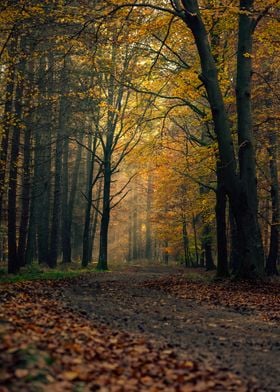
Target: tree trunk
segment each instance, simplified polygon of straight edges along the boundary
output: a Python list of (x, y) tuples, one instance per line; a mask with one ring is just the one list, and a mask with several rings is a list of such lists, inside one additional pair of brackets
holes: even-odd
[(22, 194), (21, 196), (22, 200), (21, 205), (21, 214), (19, 235), (18, 250), (18, 256), (21, 267), (25, 264), (25, 257), (26, 247), (28, 228), (30, 200), (30, 180), (31, 182), (30, 174), (31, 152), (31, 131), (30, 124), (28, 124), (25, 130), (24, 145), (23, 172)]
[[(8, 273), (17, 273), (20, 268), (17, 251), (17, 232), (16, 228), (17, 216), (17, 205), (16, 201), (17, 197), (17, 187), (18, 165), (19, 144), (20, 136), (20, 127), (16, 125), (13, 130), (13, 134), (11, 144), (10, 168), (9, 177), (8, 205)], [(21, 110), (20, 105), (22, 104), (17, 100), (21, 99), (20, 88), (21, 87), (17, 86), (15, 110), (17, 117), (18, 123), (21, 115)]]
[(10, 132), (11, 125), (10, 125), (12, 110), (13, 112), (13, 106), (15, 82), (15, 62), (14, 57), (18, 39), (15, 37), (11, 40), (11, 44), (9, 46), (9, 56), (11, 57), (10, 64), (8, 67), (6, 88), (5, 91), (5, 101), (3, 119), (3, 127), (1, 140), (0, 155), (0, 220), (0, 258), (2, 259), (4, 256), (4, 246), (6, 233), (6, 229), (2, 225), (4, 220), (3, 203), (4, 195), (6, 195), (8, 188), (6, 182), (6, 178), (7, 164), (9, 141)]
[(207, 271), (216, 269), (216, 267), (213, 260), (212, 251), (212, 238), (211, 229), (210, 225), (207, 223), (203, 225), (202, 238), (202, 249), (204, 249), (205, 262), (205, 266)]
[(217, 179), (216, 202), (216, 210), (215, 208), (216, 216), (216, 222), (217, 244), (217, 277), (225, 277), (229, 276), (227, 246), (227, 236), (226, 213), (226, 204), (227, 202), (226, 197), (226, 193), (222, 182), (220, 176), (220, 169), (217, 164)]
[(151, 260), (152, 256), (152, 247), (151, 226), (151, 213), (152, 183), (152, 177), (150, 173), (148, 174), (147, 195), (147, 199), (146, 220), (146, 230), (145, 253), (145, 257), (147, 260)]
[[(33, 129), (33, 133), (35, 133), (34, 163), (34, 169), (32, 179), (31, 190), (30, 213), (28, 229), (27, 238), (27, 242), (25, 256), (25, 264), (31, 264), (35, 258), (36, 248), (36, 233), (38, 217), (40, 198), (38, 190), (38, 184), (40, 180), (39, 177), (39, 163), (40, 159), (39, 158), (41, 153), (40, 138), (39, 134), (38, 129)], [(35, 125), (32, 121), (33, 128)]]
[[(13, 62), (9, 67), (8, 75), (9, 73), (8, 81), (6, 87), (6, 92), (4, 112), (3, 121), (3, 133), (1, 142), (0, 159), (1, 164), (0, 167), (0, 224), (2, 224), (3, 216), (3, 197), (6, 189), (5, 184), (5, 179), (7, 164), (8, 146), (9, 144), (10, 122), (13, 106), (13, 96), (15, 81), (15, 65)], [(15, 48), (11, 48), (12, 56)]]
[(253, 21), (251, 13), (254, 4), (254, 0), (241, 0), (240, 5), (239, 24), (237, 66), (236, 95), (238, 126), (239, 159), (240, 183), (239, 195), (237, 202), (233, 201), (238, 232), (240, 250), (242, 261), (236, 277), (245, 278), (251, 278), (263, 275), (264, 269), (264, 254), (260, 229), (257, 216), (258, 210), (257, 182), (256, 177), (255, 150), (252, 126), (251, 101), (252, 50), (253, 32)]
[[(80, 167), (82, 156), (82, 145), (83, 144), (78, 144), (77, 149), (75, 164), (72, 177), (72, 181), (71, 188), (69, 196), (68, 213), (68, 223), (67, 228), (66, 228), (68, 232), (67, 237), (69, 238), (69, 242), (68, 244), (69, 248), (68, 252), (70, 261), (72, 258), (72, 234), (73, 218), (73, 214), (74, 208), (77, 192), (77, 187)], [(81, 136), (81, 140), (80, 142), (82, 143), (83, 139)]]
[(240, 245), (240, 267), (237, 273), (237, 278), (252, 278), (263, 275), (263, 264), (264, 258), (260, 232), (257, 217), (257, 199), (254, 152), (252, 133), (250, 103), (251, 59), (252, 37), (252, 22), (251, 9), (254, 1), (240, 1), (240, 7), (242, 11), (239, 16), (239, 36), (237, 70), (237, 105), (239, 144), (240, 178), (236, 176), (236, 163), (228, 117), (220, 87), (215, 60), (208, 39), (208, 34), (200, 14), (197, 0), (183, 0), (185, 11), (184, 19), (193, 34), (200, 58), (202, 73), (200, 77), (206, 89), (214, 123), (214, 127), (217, 138), (222, 171), (221, 171), (226, 191), (236, 219)]
[(97, 193), (97, 197), (96, 208), (93, 212), (91, 233), (90, 248), (89, 253), (90, 259), (92, 258), (93, 254), (94, 245), (96, 234), (98, 222), (99, 212), (98, 212), (100, 208), (100, 202), (102, 186), (102, 182), (100, 180)]
[(269, 157), (269, 163), (271, 182), (271, 186), (270, 190), (272, 207), (272, 219), (271, 226), (270, 241), (269, 252), (266, 265), (266, 273), (269, 275), (278, 275), (277, 266), (277, 261), (279, 254), (279, 241), (280, 213), (279, 190), (278, 170), (277, 163), (277, 137), (276, 132), (271, 132), (269, 135), (269, 145), (268, 149)]
[(62, 263), (71, 263), (71, 233), (70, 229), (71, 223), (70, 223), (68, 199), (69, 189), (69, 180), (68, 176), (69, 176), (68, 170), (69, 150), (69, 140), (67, 135), (65, 133), (64, 137), (63, 150), (63, 157), (62, 180), (62, 233), (61, 231), (62, 237), (62, 258), (63, 256)]
[(111, 176), (111, 168), (109, 159), (105, 159), (104, 170), (104, 174), (103, 197), (103, 204), (101, 221), (100, 232), (99, 258), (97, 266), (97, 269), (104, 270), (108, 270), (108, 233), (110, 217), (110, 198)]
[[(128, 230), (128, 247), (127, 260), (130, 261), (132, 260), (132, 242), (133, 232), (132, 215), (131, 210), (130, 208), (129, 218), (128, 225), (129, 223)], [(131, 209), (131, 206), (130, 207)]]
[(192, 218), (192, 222), (194, 238), (195, 247), (196, 263), (197, 268), (199, 265), (199, 259), (198, 244), (197, 237), (196, 222), (196, 218), (193, 213)]
[(65, 134), (66, 125), (67, 102), (65, 83), (67, 70), (66, 69), (66, 65), (64, 62), (64, 66), (61, 72), (61, 76), (60, 80), (61, 84), (61, 93), (59, 113), (59, 120), (56, 139), (55, 160), (55, 175), (54, 194), (54, 198), (52, 216), (51, 236), (49, 258), (49, 265), (52, 269), (56, 267), (58, 258), (60, 241), (61, 213), (62, 182), (62, 161), (61, 159), (63, 151), (63, 138)]
[(92, 198), (93, 190), (94, 166), (97, 141), (97, 137), (95, 133), (92, 142), (92, 135), (89, 135), (88, 146), (89, 151), (88, 156), (88, 163), (89, 161), (88, 169), (86, 203), (85, 218), (83, 236), (83, 245), (82, 266), (84, 267), (88, 266), (91, 258), (90, 249), (90, 232), (91, 218)]
[[(13, 129), (13, 134), (11, 144), (10, 168), (9, 175), (8, 207), (8, 273), (16, 273), (19, 271), (20, 267), (17, 250), (17, 188), (18, 170), (19, 148), (22, 113), (23, 82), (26, 60), (21, 59), (19, 63), (17, 77), (17, 83), (16, 87), (14, 108), (15, 112), (15, 119), (16, 123)], [(21, 49), (23, 46), (23, 42), (21, 42)]]
[(238, 270), (241, 258), (239, 251), (238, 234), (237, 228), (234, 215), (230, 206), (229, 209), (229, 213), (230, 233), (230, 267), (234, 275), (235, 275)]
[(53, 64), (52, 57), (42, 56), (40, 60), (39, 68), (38, 83), (40, 92), (39, 113), (38, 112), (41, 129), (36, 130), (36, 143), (38, 148), (37, 161), (35, 163), (37, 166), (37, 183), (36, 185), (38, 202), (36, 206), (36, 217), (38, 253), (38, 263), (49, 264), (49, 237), (50, 203), (50, 199), (51, 191), (50, 187), (51, 171), (51, 144), (50, 140), (51, 136), (52, 120), (52, 105), (49, 101), (50, 93), (52, 86), (52, 66)]
[(184, 217), (183, 216), (182, 227), (182, 237), (183, 241), (184, 259), (185, 267), (190, 267), (189, 247), (189, 242), (187, 230), (186, 218)]
[(18, 256), (21, 266), (24, 266), (26, 263), (26, 257), (28, 234), (31, 211), (30, 212), (31, 198), (31, 180), (32, 140), (31, 141), (32, 133), (32, 127), (34, 120), (34, 108), (33, 89), (35, 73), (35, 66), (34, 61), (31, 61), (28, 66), (29, 84), (31, 81), (31, 87), (27, 88), (26, 92), (28, 95), (27, 101), (29, 106), (30, 112), (27, 116), (25, 123), (24, 144), (23, 171), (22, 190), (21, 199), (21, 213), (19, 234), (18, 249)]
[(139, 258), (138, 249), (139, 249), (138, 242), (138, 208), (137, 203), (138, 203), (136, 191), (134, 188), (133, 204), (132, 223), (132, 258), (133, 260), (137, 260)]

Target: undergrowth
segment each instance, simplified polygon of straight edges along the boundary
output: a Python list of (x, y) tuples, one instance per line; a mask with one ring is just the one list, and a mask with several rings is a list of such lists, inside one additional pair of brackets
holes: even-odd
[(54, 269), (50, 269), (45, 266), (41, 266), (32, 264), (23, 268), (18, 274), (12, 275), (7, 273), (7, 269), (3, 268), (0, 269), (0, 283), (12, 283), (24, 281), (41, 280), (50, 280), (70, 278), (78, 276), (87, 273), (93, 273), (101, 272), (96, 270), (93, 264), (86, 268), (82, 268), (78, 265), (73, 264), (67, 265), (61, 264)]

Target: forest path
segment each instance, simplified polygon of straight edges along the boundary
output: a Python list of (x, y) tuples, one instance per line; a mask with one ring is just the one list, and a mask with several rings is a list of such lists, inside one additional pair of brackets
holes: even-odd
[(124, 271), (95, 274), (86, 279), (78, 286), (72, 285), (66, 287), (63, 292), (64, 300), (73, 308), (77, 309), (86, 315), (96, 323), (105, 324), (116, 330), (133, 332), (152, 339), (159, 347), (169, 345), (185, 359), (190, 357), (195, 360), (206, 362), (211, 366), (224, 370), (228, 369), (237, 374), (244, 380), (256, 380), (262, 391), (280, 391), (279, 370), (280, 366), (279, 343), (280, 330), (276, 322), (263, 320), (259, 313), (253, 308), (248, 310), (241, 307), (237, 310), (209, 302), (197, 301), (193, 299), (181, 298), (163, 290), (160, 283), (172, 276), (173, 280), (182, 276), (182, 269), (165, 267), (131, 267)]

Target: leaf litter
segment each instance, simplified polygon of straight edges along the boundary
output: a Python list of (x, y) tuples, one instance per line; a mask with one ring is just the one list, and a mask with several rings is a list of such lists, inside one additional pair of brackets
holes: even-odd
[[(152, 340), (134, 333), (121, 331), (90, 320), (85, 312), (76, 310), (65, 301), (62, 294), (66, 287), (88, 287), (88, 278), (84, 277), (56, 281), (47, 281), (25, 282), (3, 285), (0, 289), (1, 308), (0, 313), (0, 392), (15, 391), (29, 392), (44, 391), (48, 392), (73, 391), (171, 391), (193, 392), (214, 391), (256, 391), (260, 390), (256, 384), (245, 381), (227, 369), (215, 369), (207, 363), (193, 359), (191, 355), (183, 360), (172, 347), (158, 347)], [(164, 278), (158, 286), (164, 286)], [(159, 284), (154, 281), (148, 284)]]

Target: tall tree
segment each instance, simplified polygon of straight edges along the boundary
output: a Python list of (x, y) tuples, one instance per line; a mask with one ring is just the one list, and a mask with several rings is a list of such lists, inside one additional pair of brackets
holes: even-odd
[(176, 15), (180, 16), (192, 32), (199, 55), (201, 67), (201, 73), (200, 78), (206, 90), (208, 99), (211, 109), (215, 132), (217, 136), (219, 151), (219, 156), (222, 168), (221, 173), (237, 224), (240, 250), (240, 265), (236, 275), (241, 278), (250, 278), (263, 275), (264, 269), (264, 256), (257, 214), (257, 190), (255, 168), (255, 154), (252, 128), (251, 105), (252, 46), (255, 21), (253, 14), (254, 0), (241, 0), (239, 4), (238, 44), (237, 59), (236, 101), (237, 105), (239, 155), (239, 175), (236, 174), (237, 170), (229, 121), (219, 81), (218, 70), (209, 41), (205, 24), (203, 20), (197, 0), (183, 0), (176, 10)]
[(16, 224), (17, 220), (17, 192), (18, 182), (17, 184), (18, 174), (19, 147), (22, 117), (23, 83), (26, 64), (25, 52), (26, 48), (26, 41), (24, 36), (19, 42), (20, 54), (20, 58), (16, 72), (16, 82), (14, 108), (15, 124), (13, 127), (13, 132), (11, 142), (11, 152), (10, 161), (9, 180), (8, 203), (8, 273), (16, 273), (20, 268), (20, 263), (17, 250), (17, 228)]
[(49, 266), (53, 269), (57, 264), (60, 247), (60, 238), (61, 216), (62, 188), (62, 162), (61, 158), (63, 151), (63, 143), (65, 136), (67, 124), (68, 108), (67, 92), (68, 86), (68, 72), (65, 59), (60, 73), (60, 81), (61, 93), (59, 105), (59, 116), (57, 129), (55, 153), (55, 173), (54, 196), (51, 231), (49, 261)]

